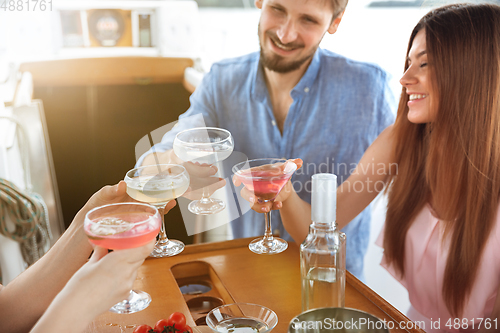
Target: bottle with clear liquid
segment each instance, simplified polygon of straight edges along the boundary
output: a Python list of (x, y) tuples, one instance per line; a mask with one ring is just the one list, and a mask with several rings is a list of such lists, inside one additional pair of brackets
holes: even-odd
[(337, 177), (333, 174), (324, 173), (312, 175), (312, 191), (311, 214), (312, 222), (310, 226), (308, 235), (300, 248), (300, 262), (302, 285), (302, 311), (325, 307), (344, 307), (345, 303), (346, 247), (346, 239), (345, 234), (337, 230), (336, 219), (336, 199)]

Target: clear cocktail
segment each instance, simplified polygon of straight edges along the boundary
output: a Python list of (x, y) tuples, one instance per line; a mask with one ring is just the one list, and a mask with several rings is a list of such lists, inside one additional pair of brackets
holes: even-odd
[[(215, 164), (224, 160), (231, 155), (234, 146), (232, 137), (230, 132), (224, 129), (207, 127), (195, 128), (182, 131), (177, 134), (173, 144), (174, 152), (182, 161), (203, 164)], [(221, 211), (225, 208), (225, 203), (219, 199), (210, 198), (210, 194), (207, 186), (203, 186), (203, 191), (202, 198), (191, 202), (188, 207), (189, 211), (195, 214), (204, 215), (217, 213)]]

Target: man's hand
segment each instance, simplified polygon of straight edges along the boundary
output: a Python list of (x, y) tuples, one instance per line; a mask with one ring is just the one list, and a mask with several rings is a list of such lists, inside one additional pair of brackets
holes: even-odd
[[(254, 193), (250, 191), (244, 186), (240, 192), (241, 196), (252, 204), (251, 209), (259, 213), (268, 212), (271, 210), (278, 210), (282, 208), (284, 201), (288, 199), (290, 195), (294, 190), (290, 179), (282, 189), (277, 196), (274, 201), (264, 202), (254, 195)], [(299, 169), (302, 167), (303, 161), (300, 159), (291, 159), (287, 161), (297, 164), (297, 169)], [(233, 182), (235, 186), (240, 186), (241, 184), (237, 177), (233, 177)]]
[(215, 165), (202, 164), (190, 162), (184, 162), (183, 165), (186, 169), (190, 176), (190, 185), (187, 191), (183, 196), (189, 199), (194, 200), (200, 199), (204, 193), (209, 196), (217, 190), (225, 186), (227, 182), (222, 178), (214, 177), (218, 170)]

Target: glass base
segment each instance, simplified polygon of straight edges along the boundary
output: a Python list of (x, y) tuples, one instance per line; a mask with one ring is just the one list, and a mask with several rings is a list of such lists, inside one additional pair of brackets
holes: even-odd
[(282, 252), (286, 250), (288, 246), (287, 242), (281, 238), (273, 237), (271, 241), (264, 241), (264, 237), (253, 240), (249, 245), (249, 249), (253, 252), (257, 254), (277, 254)]
[(213, 198), (209, 198), (204, 200), (196, 200), (191, 202), (188, 206), (189, 211), (195, 214), (200, 215), (208, 215), (217, 213), (225, 209), (226, 205), (223, 200)]
[(155, 244), (155, 248), (153, 250), (150, 255), (152, 257), (158, 258), (174, 256), (180, 253), (184, 250), (185, 244), (182, 242), (178, 240), (172, 240), (168, 239), (164, 241), (160, 240)]
[(143, 310), (147, 308), (151, 301), (151, 297), (147, 292), (131, 290), (130, 294), (128, 299), (118, 303), (113, 306), (109, 311), (115, 313), (124, 314), (128, 314), (138, 312)]

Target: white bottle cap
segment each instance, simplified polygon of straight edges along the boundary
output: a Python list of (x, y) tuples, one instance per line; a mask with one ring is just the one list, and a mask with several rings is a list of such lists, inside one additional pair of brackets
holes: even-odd
[(312, 176), (312, 180), (311, 217), (312, 221), (318, 223), (333, 223), (336, 221), (337, 185), (337, 176), (329, 173), (320, 173)]

